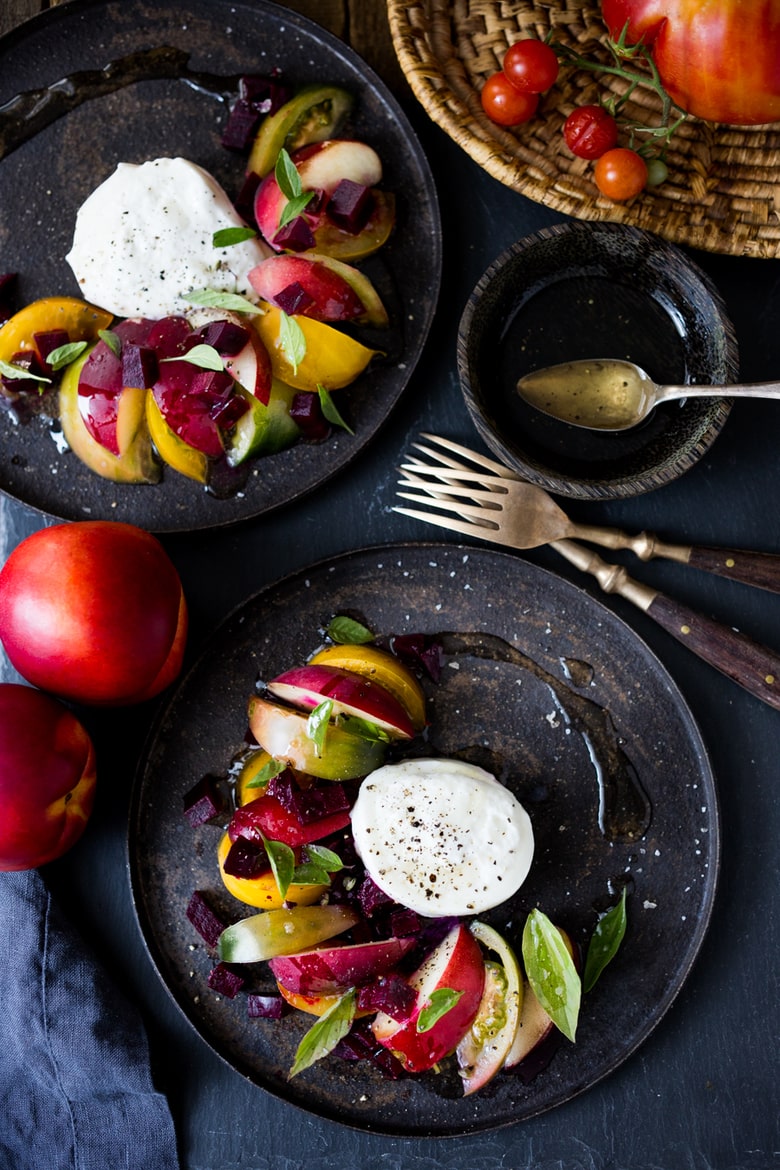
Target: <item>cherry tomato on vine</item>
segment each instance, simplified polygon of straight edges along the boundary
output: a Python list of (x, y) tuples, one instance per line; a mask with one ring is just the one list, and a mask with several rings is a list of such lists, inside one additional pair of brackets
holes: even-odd
[(614, 148), (604, 153), (596, 162), (594, 170), (595, 181), (601, 193), (611, 200), (619, 202), (631, 199), (646, 187), (648, 174), (647, 166), (643, 158), (635, 151), (628, 148)]
[(535, 114), (538, 104), (538, 94), (520, 91), (514, 87), (503, 72), (499, 71), (486, 79), (481, 94), (481, 100), (484, 111), (490, 119), (500, 125), (510, 127), (529, 121)]
[(618, 129), (615, 118), (603, 107), (596, 105), (586, 105), (577, 108), (567, 117), (563, 127), (563, 135), (566, 145), (575, 156), (586, 159), (596, 159), (617, 145)]
[(539, 95), (549, 89), (557, 79), (559, 68), (558, 59), (553, 49), (543, 41), (530, 38), (515, 42), (507, 50), (503, 60), (503, 71), (509, 80), (517, 89)]

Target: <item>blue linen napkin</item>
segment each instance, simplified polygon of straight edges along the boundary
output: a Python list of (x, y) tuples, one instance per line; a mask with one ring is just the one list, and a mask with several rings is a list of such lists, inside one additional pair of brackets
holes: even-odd
[(139, 1015), (88, 952), (52, 898), (39, 871), (30, 871), (0, 874), (0, 1169), (10, 1170), (175, 1170), (179, 1165), (173, 1124), (166, 1098), (152, 1087), (147, 1040)]

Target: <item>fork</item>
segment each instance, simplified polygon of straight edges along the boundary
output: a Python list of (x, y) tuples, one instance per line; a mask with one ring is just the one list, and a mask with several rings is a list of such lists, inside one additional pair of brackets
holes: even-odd
[[(413, 446), (439, 462), (433, 465), (415, 457), (401, 466), (406, 475), (399, 485), (415, 487), (426, 494), (397, 493), (403, 498), (426, 506), (427, 512), (396, 505), (393, 510), (437, 525), (451, 531), (514, 548), (527, 548), (546, 543), (581, 571), (591, 574), (604, 592), (618, 594), (640, 609), (692, 652), (770, 706), (780, 710), (780, 655), (744, 634), (704, 616), (629, 576), (625, 568), (603, 560), (598, 554), (563, 535), (561, 539), (529, 539), (528, 521), (521, 515), (522, 501), (529, 498), (524, 489), (540, 490), (524, 483), (508, 468), (453, 442), (425, 432), (422, 437), (444, 448), (445, 453), (420, 444)], [(663, 545), (646, 536), (635, 538), (607, 530), (573, 525), (561, 510), (568, 531), (588, 540), (615, 541), (606, 547), (635, 549), (637, 543), (646, 556), (667, 556), (679, 546)], [(769, 562), (778, 559), (765, 554), (745, 554)], [(742, 554), (727, 553), (727, 561)], [(456, 460), (451, 452), (463, 457)], [(763, 588), (777, 588), (764, 583)], [(470, 460), (473, 467), (461, 461)]]

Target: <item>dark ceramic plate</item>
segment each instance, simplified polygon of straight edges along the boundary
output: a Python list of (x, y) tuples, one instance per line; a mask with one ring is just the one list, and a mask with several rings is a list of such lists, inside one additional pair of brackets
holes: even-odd
[[(571, 583), (509, 554), (433, 544), (370, 548), (321, 563), (261, 591), (231, 616), (163, 710), (137, 778), (130, 817), (129, 862), (134, 902), (148, 951), (173, 999), (206, 1042), (237, 1071), (265, 1089), (311, 1112), (358, 1128), (398, 1135), (448, 1135), (493, 1128), (525, 1119), (569, 1100), (619, 1066), (656, 1027), (679, 991), (703, 940), (715, 894), (719, 849), (719, 827), (714, 779), (697, 727), (674, 683), (644, 643), (616, 616)], [(518, 1075), (501, 1075), (481, 1092), (464, 1100), (453, 1060), (444, 1062), (441, 1074), (387, 1081), (374, 1069), (330, 1057), (289, 1082), (285, 1074), (310, 1019), (294, 1013), (280, 1022), (248, 1020), (242, 997), (227, 1001), (206, 988), (213, 961), (184, 914), (193, 889), (202, 890), (229, 920), (240, 916), (241, 908), (221, 887), (215, 855), (219, 829), (208, 825), (193, 832), (182, 814), (182, 795), (207, 772), (220, 774), (245, 737), (247, 701), (255, 682), (305, 660), (318, 646), (321, 630), (337, 611), (359, 613), (376, 633), (447, 632), (448, 665), (438, 686), (429, 685), (430, 754), (459, 754), (495, 771), (516, 793), (532, 817), (537, 849), (530, 876), (516, 898), (486, 916), (515, 943), (526, 913), (537, 904), (581, 942), (589, 937), (597, 917), (627, 881), (629, 926), (623, 947), (584, 1003), (576, 1045), (564, 1043), (547, 1069), (526, 1085)]]
[(490, 448), (524, 478), (563, 496), (592, 499), (635, 496), (666, 484), (690, 469), (710, 447), (727, 419), (731, 402), (720, 398), (669, 402), (657, 407), (642, 425), (622, 433), (592, 432), (556, 421), (521, 401), (515, 389), (518, 378), (533, 370), (581, 358), (623, 358), (639, 364), (659, 383), (724, 385), (735, 381), (738, 373), (737, 343), (723, 302), (708, 277), (677, 248), (642, 230), (617, 223), (572, 223), (544, 229), (515, 243), (492, 264), (475, 287), (462, 316), (458, 339), (458, 368), (465, 401), (477, 429)]
[[(190, 0), (171, 6), (132, 0), (75, 0), (31, 20), (0, 41), (0, 104), (21, 92), (46, 87), (75, 72), (99, 69), (130, 54), (171, 46), (189, 55), (189, 68), (223, 78), (280, 67), (293, 85), (320, 81), (341, 84), (356, 95), (354, 114), (346, 131), (373, 144), (384, 162), (384, 185), (397, 195), (398, 223), (389, 243), (365, 265), (391, 312), (391, 329), (364, 339), (387, 354), (340, 399), (356, 435), (339, 429), (325, 444), (300, 446), (258, 462), (241, 495), (217, 500), (197, 484), (171, 472), (160, 486), (118, 486), (91, 473), (71, 453), (60, 454), (42, 419), (21, 427), (0, 411), (0, 490), (34, 508), (63, 519), (106, 518), (129, 521), (156, 532), (202, 529), (232, 523), (270, 511), (313, 490), (346, 466), (376, 435), (407, 384), (426, 338), (438, 295), (441, 264), (440, 224), (435, 190), (427, 162), (405, 115), (379, 78), (347, 46), (309, 20), (265, 0)], [(237, 196), (243, 177), (243, 158), (221, 148), (219, 140), (227, 111), (226, 100), (175, 77), (132, 83), (81, 104), (40, 131), (0, 162), (0, 251), (3, 272), (19, 272), (19, 304), (47, 295), (79, 293), (64, 256), (69, 250), (76, 212), (86, 195), (122, 161), (140, 162), (153, 157), (182, 155), (212, 171), (230, 194)]]

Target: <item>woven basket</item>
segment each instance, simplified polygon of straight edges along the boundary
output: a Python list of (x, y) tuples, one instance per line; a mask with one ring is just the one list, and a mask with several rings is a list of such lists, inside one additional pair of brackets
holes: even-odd
[[(398, 59), (412, 90), (430, 117), (488, 173), (514, 190), (553, 209), (580, 219), (621, 221), (652, 231), (668, 240), (714, 252), (768, 258), (780, 256), (780, 126), (736, 127), (687, 119), (676, 132), (667, 159), (671, 175), (664, 184), (622, 205), (602, 198), (592, 179), (592, 163), (573, 157), (563, 144), (561, 130), (566, 117), (576, 106), (595, 102), (609, 90), (619, 94), (625, 81), (563, 65), (557, 83), (543, 99), (536, 117), (515, 131), (496, 126), (482, 112), (479, 94), (485, 79), (499, 68), (508, 45), (525, 36), (546, 37), (549, 32), (591, 60), (611, 60), (600, 39), (606, 35), (598, 3), (580, 0), (387, 0), (390, 29)], [(653, 125), (658, 116), (658, 97), (647, 87), (638, 88), (625, 108), (626, 117)]]

